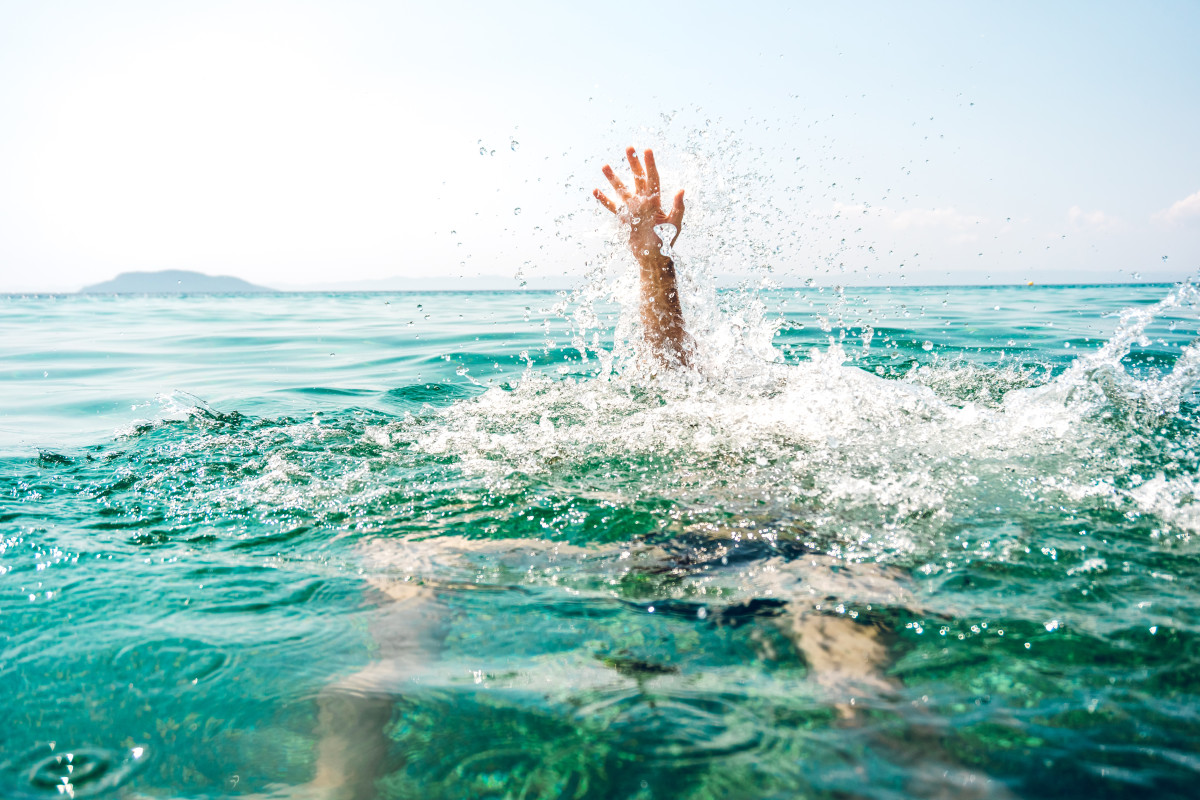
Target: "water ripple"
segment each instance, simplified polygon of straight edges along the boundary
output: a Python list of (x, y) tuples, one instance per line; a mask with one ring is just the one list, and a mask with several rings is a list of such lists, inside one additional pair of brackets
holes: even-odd
[(98, 747), (60, 748), (54, 742), (36, 746), (10, 761), (0, 764), (0, 780), (9, 787), (14, 798), (89, 797), (110, 791), (128, 782), (150, 760), (144, 747), (135, 747), (125, 750), (115, 750)]
[(119, 684), (128, 686), (131, 690), (144, 695), (151, 695), (173, 691), (178, 687), (211, 679), (232, 662), (230, 654), (198, 640), (185, 638), (166, 638), (127, 645), (116, 654), (112, 663)]
[(643, 691), (639, 689), (611, 695), (581, 706), (574, 715), (589, 725), (602, 728), (618, 742), (624, 751), (638, 753), (648, 760), (680, 765), (715, 758), (724, 758), (760, 748), (768, 737), (764, 723), (735, 702), (713, 695), (701, 695), (682, 692)]

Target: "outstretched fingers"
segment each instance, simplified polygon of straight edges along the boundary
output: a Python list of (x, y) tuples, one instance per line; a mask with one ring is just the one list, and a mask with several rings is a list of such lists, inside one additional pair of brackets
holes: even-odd
[(638, 158), (635, 150), (632, 146), (627, 148), (626, 153), (627, 158), (634, 176), (635, 188), (637, 194), (642, 195), (646, 194), (646, 175)]
[(605, 165), (602, 169), (603, 173), (613, 187), (621, 201), (627, 203), (631, 196), (630, 192), (615, 174), (610, 165)]
[(599, 189), (595, 189), (593, 193), (595, 198), (607, 209), (614, 214), (619, 214), (618, 207), (602, 193)]
[[(639, 198), (639, 207), (645, 200), (649, 200), (656, 215), (662, 215), (659, 204), (660, 180), (653, 152), (649, 148), (644, 151), (644, 168), (633, 146), (626, 149), (626, 156), (634, 177), (636, 194)], [(671, 244), (677, 239), (682, 227), (682, 220), (684, 212), (684, 191), (680, 190), (675, 196), (670, 213), (657, 217), (673, 225), (677, 229)], [(617, 176), (609, 165), (605, 165), (601, 170), (614, 189), (621, 203), (628, 207), (634, 196)], [(619, 204), (608, 198), (604, 193), (597, 189), (593, 193), (596, 199), (607, 209), (614, 214), (621, 215)]]
[(645, 188), (651, 198), (657, 197), (660, 193), (660, 181), (653, 153), (651, 149), (645, 149), (644, 154), (646, 177)]

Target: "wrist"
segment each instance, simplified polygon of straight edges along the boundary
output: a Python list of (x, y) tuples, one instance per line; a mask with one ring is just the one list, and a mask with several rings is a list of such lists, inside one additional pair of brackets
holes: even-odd
[(662, 285), (674, 281), (675, 275), (674, 263), (670, 258), (657, 251), (651, 251), (648, 255), (638, 254), (637, 259), (641, 281), (643, 288)]
[(661, 244), (656, 241), (655, 243), (647, 246), (636, 246), (631, 243), (631, 248), (636, 259), (643, 269), (654, 268), (660, 268), (673, 265), (672, 259), (661, 252)]
[(639, 261), (648, 258), (665, 258), (662, 254), (663, 242), (659, 236), (655, 233), (652, 226), (644, 226), (631, 230), (629, 242), (630, 249)]

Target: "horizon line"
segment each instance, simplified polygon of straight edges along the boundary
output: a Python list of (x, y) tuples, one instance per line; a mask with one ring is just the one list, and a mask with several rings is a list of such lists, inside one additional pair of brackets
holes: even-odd
[[(465, 289), (412, 288), (392, 289), (276, 289), (263, 286), (260, 290), (223, 292), (217, 291), (122, 292), (58, 291), (22, 291), (0, 292), (0, 297), (64, 297), (81, 296), (102, 297), (125, 296), (134, 297), (143, 296), (243, 296), (317, 294), (370, 294), (377, 295), (400, 294), (472, 294), (489, 293), (524, 294), (539, 293), (546, 294), (572, 291), (574, 287)], [(775, 287), (753, 287), (754, 291), (832, 290), (839, 286), (844, 290), (945, 289), (965, 288), (978, 289), (1035, 288), (1168, 287), (1190, 283), (1186, 280), (1175, 281), (1026, 283), (956, 284), (927, 284), (913, 283), (876, 285), (783, 285)], [(734, 285), (717, 287), (717, 291), (734, 291), (747, 288)]]

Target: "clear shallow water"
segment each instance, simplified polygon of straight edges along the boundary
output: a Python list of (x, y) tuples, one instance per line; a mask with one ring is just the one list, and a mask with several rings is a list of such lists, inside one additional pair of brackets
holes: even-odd
[(1191, 796), (1200, 770), (1200, 592), (1197, 588), (1197, 318), (1194, 291), (1161, 286), (804, 290), (688, 297), (706, 377), (654, 376), (635, 361), (621, 294), (579, 293), (583, 311), (551, 294), (293, 295), (242, 297), (10, 297), (0, 299), (0, 713), (0, 792), (6, 797), (58, 797), (65, 777), (76, 796), (126, 791), (167, 798), (276, 793), (310, 782), (317, 767), (323, 705), (364, 722), (353, 733), (385, 754), (371, 777), (383, 797), (1058, 797)]

